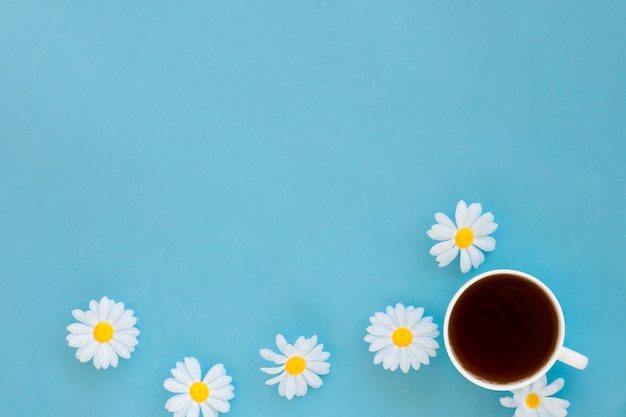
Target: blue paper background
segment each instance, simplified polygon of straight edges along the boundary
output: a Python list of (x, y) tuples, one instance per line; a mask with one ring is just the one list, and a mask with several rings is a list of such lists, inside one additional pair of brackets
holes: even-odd
[[(431, 365), (406, 375), (374, 366), (363, 337), (371, 314), (397, 302), (422, 306), (441, 326), (447, 302), (459, 286), (477, 272), (503, 267), (522, 269), (543, 279), (560, 298), (568, 324), (566, 344), (590, 356), (590, 366), (582, 372), (557, 363), (548, 378), (564, 377), (567, 383), (558, 396), (571, 400), (570, 416), (626, 416), (625, 248), (626, 7), (623, 1), (425, 2), (322, 1), (318, 2), (230, 1), (77, 2), (53, 0), (1, 2), (0, 11), (0, 367), (4, 373), (0, 393), (4, 415), (89, 416), (169, 416), (163, 405), (170, 395), (161, 385), (178, 359), (195, 355), (204, 367), (223, 361), (237, 388), (229, 416), (512, 416), (514, 411), (498, 405), (500, 394), (474, 387), (455, 372), (442, 346)], [(78, 362), (64, 340), (73, 308), (87, 309), (89, 300), (107, 295), (135, 310), (142, 333), (134, 356), (106, 372)], [(496, 215), (498, 246), (479, 270), (463, 276), (456, 264), (441, 270), (427, 251), (433, 243), (425, 234), (438, 210), (452, 215), (457, 200), (477, 201)], [(273, 346), (278, 331), (290, 339), (317, 334), (331, 354), (332, 369), (321, 388), (291, 402), (278, 396), (275, 387), (265, 386), (258, 349)]]

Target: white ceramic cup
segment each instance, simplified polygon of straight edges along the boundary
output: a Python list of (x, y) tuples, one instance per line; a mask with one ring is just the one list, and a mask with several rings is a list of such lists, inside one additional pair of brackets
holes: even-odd
[[(565, 328), (565, 323), (561, 307), (557, 299), (550, 289), (538, 279), (526, 273), (514, 270), (501, 269), (489, 271), (481, 274), (468, 281), (459, 289), (450, 302), (447, 309), (444, 322), (444, 343), (449, 357), (455, 367), (466, 379), (483, 388), (499, 391), (505, 391), (514, 390), (532, 383), (547, 373), (557, 360), (581, 370), (587, 367), (588, 361), (587, 357), (564, 346)], [(556, 341), (547, 361), (534, 373), (519, 380), (503, 383), (493, 382), (478, 374), (478, 371), (470, 372), (459, 359), (456, 353), (461, 347), (451, 345), (449, 330), (450, 318), (455, 312), (455, 308), (460, 297), (469, 289), (482, 280), (497, 275), (506, 275), (518, 279), (530, 281), (545, 294), (550, 301), (558, 319)]]

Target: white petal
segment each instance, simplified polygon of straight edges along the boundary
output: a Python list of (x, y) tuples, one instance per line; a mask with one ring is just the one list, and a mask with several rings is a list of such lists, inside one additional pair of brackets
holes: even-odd
[(432, 338), (428, 337), (422, 337), (418, 338), (415, 338), (412, 342), (421, 348), (436, 349), (440, 348), (439, 347), (439, 345), (437, 341)]
[(140, 335), (140, 331), (135, 327), (132, 327), (128, 328), (116, 328), (116, 332), (121, 335), (131, 336), (136, 338), (136, 337)]
[(136, 324), (137, 320), (137, 318), (131, 315), (127, 316), (123, 315), (115, 321), (111, 323), (114, 328), (118, 330), (123, 330), (131, 328)]
[(93, 360), (94, 360), (94, 364), (97, 369), (102, 368), (107, 369), (110, 364), (110, 354), (109, 354), (111, 347), (107, 344), (103, 344), (99, 344), (99, 345)]
[(97, 317), (97, 312), (96, 312), (89, 310), (85, 312), (85, 315), (87, 319), (88, 324), (93, 326), (97, 325), (99, 321)]
[(399, 360), (399, 349), (394, 347), (395, 348), (390, 349), (389, 353), (384, 357), (383, 362), (383, 366), (385, 369), (389, 369), (393, 371), (398, 368)]
[(330, 371), (330, 365), (328, 362), (312, 361), (308, 361), (307, 364), (306, 369), (308, 369), (313, 372), (319, 375), (325, 375), (329, 373)]
[(295, 392), (297, 396), (303, 396), (307, 393), (308, 389), (308, 386), (302, 374), (300, 374), (295, 376)]
[(201, 379), (201, 368), (199, 363), (197, 359), (193, 357), (185, 357), (184, 360), (185, 365), (193, 381), (200, 381)]
[(406, 349), (410, 352), (411, 356), (415, 358), (420, 362), (426, 364), (430, 363), (429, 362), (429, 357), (424, 350), (420, 348), (415, 345), (409, 345)]
[(227, 401), (231, 400), (235, 397), (235, 393), (233, 392), (234, 388), (231, 384), (221, 388), (215, 389), (211, 389), (211, 398), (216, 398), (219, 400)]
[(292, 399), (294, 397), (296, 390), (296, 386), (295, 379), (293, 376), (289, 376), (286, 378), (285, 385), (285, 395), (288, 399)]
[[(432, 352), (432, 356), (436, 355), (435, 351), (439, 348), (439, 344), (434, 338), (437, 336), (429, 336), (425, 337), (418, 337), (414, 338), (413, 343), (415, 347), (428, 352)], [(438, 331), (437, 334), (438, 337)]]
[(470, 259), (472, 265), (475, 269), (479, 267), (484, 261), (485, 258), (483, 253), (477, 248), (473, 245), (471, 245), (466, 249)]
[(530, 386), (529, 392), (533, 392), (537, 393), (544, 389), (546, 387), (547, 383), (547, 376), (543, 375)]
[(221, 375), (223, 376), (218, 376), (217, 378), (210, 382), (209, 387), (211, 390), (214, 389), (221, 389), (230, 386), (230, 382), (233, 381), (231, 377), (227, 375)]
[(70, 347), (78, 348), (83, 346), (94, 340), (94, 338), (92, 334), (69, 334), (66, 338)]
[(407, 350), (405, 349), (400, 349), (399, 356), (399, 362), (400, 368), (402, 372), (407, 373), (409, 370), (411, 366), (409, 365), (411, 365)]
[[(528, 388), (522, 388), (511, 392), (514, 394), (514, 398), (518, 403), (519, 404), (525, 404), (526, 402), (527, 397), (530, 392), (530, 386), (526, 387)], [(523, 391), (528, 391), (526, 392), (521, 392)]]
[(171, 412), (175, 412), (182, 409), (186, 407), (190, 404), (192, 400), (188, 394), (179, 394), (170, 398), (166, 403), (165, 408)]
[(300, 352), (299, 351), (301, 347), (307, 339), (303, 336), (299, 336), (301, 337), (298, 337), (293, 345), (296, 352)]
[(559, 391), (564, 387), (564, 379), (562, 378), (558, 378), (537, 393), (541, 396), (549, 396), (553, 395)]
[(101, 322), (108, 322), (108, 319), (110, 311), (114, 304), (114, 302), (113, 302), (106, 297), (103, 297), (100, 302), (98, 308), (99, 308), (98, 313), (98, 320)]
[(412, 332), (418, 337), (436, 337), (439, 333), (437, 324), (432, 323), (432, 317), (426, 316), (421, 319), (417, 324), (412, 327)]
[(490, 252), (494, 250), (495, 248), (496, 242), (494, 238), (489, 236), (480, 236), (474, 238), (473, 245), (486, 252)]
[(455, 212), (455, 218), (456, 224), (458, 229), (465, 227), (465, 222), (467, 215), (467, 206), (465, 202), (466, 201), (460, 200), (457, 204)]
[(173, 376), (182, 382), (190, 385), (199, 380), (194, 380), (190, 374), (186, 366), (183, 362), (177, 362), (175, 368), (171, 369), (171, 372)]
[(427, 230), (427, 234), (431, 239), (438, 240), (446, 240), (453, 239), (456, 233), (457, 229), (455, 228), (450, 228), (439, 224), (431, 225), (431, 229)]
[(187, 413), (190, 407), (192, 402), (190, 401), (184, 405), (184, 407), (179, 410), (174, 412), (173, 417), (187, 417)]
[(219, 412), (221, 413), (225, 413), (229, 412), (230, 408), (230, 402), (226, 401), (210, 396), (207, 401), (209, 405), (210, 405), (214, 408)]
[(383, 325), (380, 321), (376, 316), (370, 316), (369, 320), (372, 326), (373, 325)]
[(399, 327), (399, 323), (395, 308), (391, 306), (387, 306), (386, 309), (386, 315), (389, 319), (392, 324), (391, 328), (396, 329)]
[(409, 352), (408, 357), (412, 368), (416, 370), (419, 370), (421, 364), (418, 358), (413, 354)]
[(294, 355), (295, 350), (294, 346), (288, 343), (287, 342), (285, 338), (280, 334), (279, 333), (276, 337), (276, 344), (279, 349), (285, 356), (290, 357)]
[(203, 382), (208, 385), (209, 384), (216, 379), (221, 376), (227, 375), (224, 367), (223, 364), (217, 364), (213, 366), (209, 369), (209, 370), (205, 376), (202, 381)]
[(87, 325), (79, 323), (73, 323), (68, 326), (67, 325), (67, 330), (72, 333), (78, 335), (82, 335), (87, 334), (92, 335), (93, 333), (94, 327), (92, 326)]
[[(90, 311), (95, 314), (96, 314), (96, 319), (98, 319), (99, 306), (99, 302), (94, 300), (91, 300), (89, 303), (89, 311)], [(105, 300), (105, 298), (108, 302), (108, 298), (107, 297), (103, 297), (102, 300)]]
[(395, 314), (398, 326), (399, 327), (406, 327), (407, 312), (405, 306), (400, 303), (397, 303), (395, 307)]
[(541, 406), (552, 415), (556, 417), (564, 417), (567, 413), (566, 409), (569, 407), (570, 403), (566, 400), (558, 398), (548, 397), (541, 399)]
[(109, 364), (114, 368), (118, 366), (119, 358), (115, 351), (111, 348), (107, 351), (107, 352), (109, 359)]
[[(289, 378), (290, 378), (288, 374), (285, 372), (280, 376), (278, 388), (279, 395), (284, 396), (286, 395), (286, 383)], [(269, 384), (270, 380), (269, 380), (265, 382), (267, 383), (265, 384)], [(277, 378), (272, 378), (275, 379)]]
[(450, 264), (457, 256), (459, 252), (459, 249), (455, 244), (451, 249), (444, 253), (437, 256), (436, 260), (439, 264), (439, 267), (444, 267)]
[(515, 408), (518, 406), (518, 402), (512, 397), (501, 397), (500, 400), (499, 400), (502, 406), (510, 408)]
[(395, 348), (395, 346), (394, 345), (390, 345), (385, 348), (380, 350), (374, 355), (373, 362), (376, 366), (377, 365), (383, 362), (385, 357), (391, 352), (391, 350)]
[(498, 223), (490, 223), (477, 228), (476, 230), (472, 229), (474, 233), (475, 236), (484, 236), (489, 235), (495, 231), (498, 227)]
[(268, 349), (263, 348), (259, 350), (259, 352), (260, 356), (269, 361), (271, 361), (277, 363), (285, 363), (287, 358), (282, 355), (277, 354), (274, 352)]
[(101, 345), (105, 353), (103, 354), (106, 354), (109, 365), (115, 368), (118, 364), (118, 356), (115, 352), (113, 348), (111, 347), (110, 343), (106, 343)]
[(76, 356), (79, 361), (84, 363), (92, 359), (97, 351), (99, 343), (93, 340), (87, 344), (79, 348), (76, 353)]
[(380, 336), (389, 337), (391, 336), (393, 332), (390, 328), (380, 325), (371, 325), (366, 329), (369, 334), (375, 336)]
[(330, 356), (330, 353), (322, 351), (324, 345), (323, 344), (319, 344), (310, 352), (306, 355), (304, 355), (304, 358), (308, 361), (323, 361), (327, 360)]
[(187, 393), (189, 389), (189, 385), (182, 382), (174, 378), (169, 378), (164, 381), (163, 385), (165, 389), (171, 392), (176, 393)]
[(314, 388), (319, 388), (323, 383), (321, 378), (316, 374), (307, 369), (306, 368), (302, 374), (305, 380), (308, 385)]
[(432, 317), (426, 316), (411, 329), (413, 334), (413, 342), (420, 342), (425, 339), (434, 340), (440, 334), (438, 329), (438, 325), (432, 322)]
[(265, 384), (268, 385), (273, 385), (280, 382), (286, 377), (286, 373), (284, 373), (282, 374), (277, 376), (266, 380)]
[(116, 331), (115, 330), (114, 334), (113, 338), (119, 342), (124, 344), (128, 346), (135, 346), (138, 342), (136, 337), (131, 334), (130, 329), (126, 329), (128, 330)]
[(309, 353), (316, 347), (317, 341), (317, 337), (318, 336), (314, 335), (310, 338), (305, 340), (301, 345), (297, 351), (300, 356), (305, 356)]
[(497, 223), (493, 223), (494, 217), (492, 213), (489, 212), (484, 214), (475, 222), (471, 225), (472, 231), (473, 229), (475, 235), (486, 235), (494, 232), (498, 227)]
[(200, 409), (200, 407), (198, 403), (194, 401), (192, 401), (187, 412), (187, 417), (199, 417)]
[(215, 409), (205, 402), (200, 404), (200, 407), (203, 417), (217, 417), (218, 415), (217, 411)]
[(84, 312), (82, 310), (76, 309), (72, 311), (72, 315), (80, 322), (84, 324), (86, 324), (92, 327), (96, 325), (98, 323), (97, 322), (96, 318), (92, 315), (88, 315)]
[(381, 312), (375, 312), (375, 317), (382, 325), (387, 327), (393, 331), (397, 326), (394, 322), (393, 318), (386, 314)]
[(115, 321), (119, 319), (124, 312), (124, 303), (120, 302), (114, 304), (109, 313), (109, 315), (107, 319), (109, 323), (113, 324)]
[(261, 367), (260, 370), (265, 373), (268, 374), (273, 375), (281, 373), (285, 368), (284, 366), (279, 366), (281, 367)]
[(121, 357), (125, 359), (126, 359), (130, 358), (130, 354), (131, 350), (129, 348), (113, 339), (109, 343), (109, 344), (115, 353)]
[(539, 417), (535, 409), (530, 409), (524, 406), (518, 406), (515, 411), (514, 416), (517, 417)]
[(381, 337), (370, 344), (369, 350), (370, 352), (374, 352), (379, 350), (393, 343), (391, 338), (387, 337)]
[(456, 226), (452, 220), (446, 215), (444, 213), (438, 212), (436, 212), (434, 217), (437, 222), (443, 226), (453, 230), (456, 230)]
[(480, 203), (474, 203), (470, 204), (467, 211), (467, 215), (465, 220), (465, 224), (462, 226), (459, 225), (459, 229), (461, 227), (471, 227), (477, 220), (479, 218), (482, 211), (482, 207)]
[(423, 308), (419, 307), (421, 308), (415, 310), (417, 311), (415, 312), (419, 311), (421, 316), (420, 319), (411, 327), (415, 330), (420, 329), (429, 328), (436, 325), (432, 323), (433, 318), (430, 316), (423, 316)]
[(408, 315), (406, 323), (406, 327), (412, 330), (417, 323), (421, 320), (423, 316), (424, 310), (422, 307), (414, 308), (411, 306), (410, 314)]
[(460, 266), (461, 272), (465, 273), (468, 272), (471, 268), (471, 261), (468, 253), (466, 249), (461, 249), (460, 252)]
[(429, 254), (434, 256), (438, 256), (454, 247), (455, 246), (455, 242), (453, 239), (449, 239), (438, 243), (432, 246), (432, 247), (429, 252)]

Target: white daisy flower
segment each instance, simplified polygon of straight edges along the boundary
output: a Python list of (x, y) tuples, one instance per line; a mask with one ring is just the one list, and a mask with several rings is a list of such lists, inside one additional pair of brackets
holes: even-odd
[(516, 408), (514, 417), (563, 417), (567, 415), (567, 408), (570, 405), (568, 401), (558, 398), (550, 397), (563, 388), (564, 384), (564, 380), (560, 377), (547, 386), (547, 378), (545, 375), (534, 383), (520, 389), (512, 391), (513, 397), (504, 397), (500, 398), (500, 403), (505, 407)]
[(165, 407), (168, 411), (173, 412), (175, 417), (198, 417), (201, 410), (203, 417), (216, 417), (221, 413), (227, 413), (230, 409), (229, 400), (234, 399), (233, 387), (230, 383), (233, 379), (226, 374), (223, 364), (216, 364), (209, 370), (203, 379), (201, 379), (201, 368), (198, 360), (192, 357), (185, 357), (184, 362), (176, 362), (176, 368), (170, 369), (174, 378), (169, 378), (164, 381), (163, 387), (171, 392), (176, 394), (167, 401)]
[(368, 335), (363, 339), (370, 344), (369, 351), (376, 352), (374, 359), (374, 364), (382, 364), (384, 368), (394, 371), (399, 367), (406, 374), (411, 367), (417, 371), (421, 364), (429, 365), (429, 357), (435, 357), (439, 343), (433, 339), (439, 335), (438, 326), (432, 322), (432, 317), (423, 317), (424, 309), (411, 306), (406, 307), (399, 303), (394, 307), (388, 306), (385, 313), (377, 312), (370, 319), (371, 324), (367, 329)]
[(93, 358), (93, 363), (96, 369), (102, 368), (106, 369), (110, 366), (114, 367), (118, 366), (118, 356), (128, 360), (138, 343), (137, 337), (141, 332), (134, 326), (137, 320), (133, 315), (133, 310), (124, 309), (124, 303), (111, 300), (103, 296), (99, 303), (92, 299), (89, 304), (89, 310), (85, 312), (78, 309), (73, 310), (72, 315), (80, 322), (71, 324), (66, 328), (70, 333), (66, 338), (70, 347), (77, 348), (76, 357), (81, 362), (87, 362)]
[(439, 262), (439, 267), (444, 267), (451, 263), (460, 252), (460, 269), (464, 274), (472, 268), (478, 268), (484, 261), (484, 255), (482, 251), (489, 252), (494, 251), (496, 242), (494, 238), (488, 235), (497, 230), (498, 224), (493, 222), (495, 216), (490, 212), (481, 215), (482, 209), (480, 202), (468, 205), (462, 200), (457, 203), (455, 215), (456, 224), (447, 216), (440, 212), (435, 213), (435, 218), (438, 223), (432, 226), (427, 232), (428, 236), (435, 240), (441, 241), (433, 246), (430, 251), (431, 255), (436, 256), (436, 261)]
[(303, 396), (308, 392), (308, 387), (319, 388), (323, 383), (319, 375), (327, 375), (330, 370), (330, 364), (326, 361), (331, 354), (323, 351), (324, 344), (317, 344), (317, 335), (307, 339), (302, 336), (297, 339), (294, 345), (289, 344), (283, 336), (279, 334), (276, 337), (276, 345), (282, 354), (278, 354), (268, 349), (260, 349), (259, 353), (265, 359), (281, 366), (275, 367), (264, 367), (259, 369), (268, 374), (278, 375), (266, 381), (266, 385), (273, 385), (278, 383), (278, 391), (280, 395), (291, 399), (295, 396)]

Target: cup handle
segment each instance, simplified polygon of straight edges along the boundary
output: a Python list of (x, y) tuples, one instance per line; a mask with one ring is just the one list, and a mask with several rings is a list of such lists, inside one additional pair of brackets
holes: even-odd
[(562, 346), (559, 352), (557, 359), (562, 362), (577, 369), (583, 370), (587, 367), (588, 363), (588, 357), (566, 347)]

